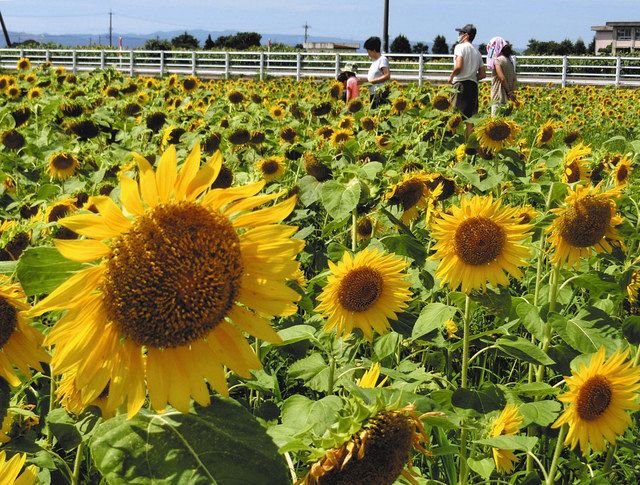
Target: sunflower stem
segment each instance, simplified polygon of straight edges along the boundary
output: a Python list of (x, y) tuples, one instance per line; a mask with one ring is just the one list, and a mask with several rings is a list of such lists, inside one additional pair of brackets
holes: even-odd
[[(555, 311), (557, 299), (558, 287), (559, 280), (560, 264), (555, 264), (553, 268), (550, 279), (549, 300), (549, 307), (548, 312), (549, 314)], [(545, 334), (542, 349), (546, 354), (550, 344), (552, 333), (551, 325), (547, 322), (545, 329)], [(536, 379), (537, 382), (541, 382), (544, 376), (545, 366), (541, 364), (538, 368)]]
[(334, 383), (335, 373), (336, 364), (335, 359), (333, 355), (330, 355), (329, 364), (328, 388), (327, 392), (329, 396), (330, 395), (333, 394)]
[[(468, 380), (469, 350), (470, 328), (470, 306), (471, 300), (469, 295), (467, 293), (465, 300), (465, 308), (463, 320), (463, 352), (462, 359), (461, 382), (461, 388), (467, 388)], [(460, 437), (460, 450), (459, 485), (465, 485), (467, 482), (468, 475), (467, 456), (467, 430), (463, 424)]]
[(610, 470), (617, 447), (617, 445), (613, 444), (611, 444), (608, 449), (607, 452), (604, 465), (602, 470), (602, 474), (606, 477)]
[(635, 367), (639, 365), (640, 363), (640, 345), (638, 348), (632, 364), (632, 367)]
[(553, 485), (555, 482), (555, 476), (558, 464), (559, 458), (561, 454), (564, 444), (564, 440), (568, 430), (568, 425), (564, 424), (561, 428), (558, 436), (556, 446), (551, 464), (548, 472), (546, 481), (546, 485)]
[[(49, 406), (49, 410), (48, 414), (50, 415), (55, 408), (55, 399), (56, 383), (52, 367), (50, 367), (50, 387)], [(53, 433), (51, 428), (49, 424), (47, 424), (47, 433), (46, 440), (47, 448), (51, 449), (53, 445)]]
[(352, 213), (352, 217), (351, 238), (351, 249), (355, 254), (355, 252), (357, 248), (357, 218), (356, 209), (354, 209)]
[(76, 453), (74, 464), (73, 472), (71, 478), (71, 485), (78, 485), (80, 476), (81, 466), (82, 461), (84, 453), (84, 449), (85, 445), (83, 441), (81, 441), (77, 448)]

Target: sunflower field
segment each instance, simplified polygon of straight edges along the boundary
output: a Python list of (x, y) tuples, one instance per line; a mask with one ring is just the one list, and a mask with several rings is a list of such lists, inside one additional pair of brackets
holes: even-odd
[(481, 114), (474, 118), (474, 134), (465, 140), (465, 121), (451, 109), (449, 86), (389, 83), (389, 101), (374, 111), (364, 97), (343, 103), (340, 84), (310, 79), (209, 80), (193, 77), (131, 78), (111, 69), (79, 74), (21, 59), (16, 71), (0, 73), (0, 484), (469, 484), (638, 483), (640, 475), (640, 221), (638, 91), (605, 87), (520, 86), (516, 100), (493, 119), (488, 113), (489, 87), (481, 86)]

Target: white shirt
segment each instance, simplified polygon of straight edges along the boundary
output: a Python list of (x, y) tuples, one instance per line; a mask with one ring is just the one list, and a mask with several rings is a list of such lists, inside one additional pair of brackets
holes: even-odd
[[(367, 76), (367, 80), (370, 82), (375, 79), (383, 75), (382, 68), (389, 70), (389, 63), (387, 59), (383, 54), (377, 60), (373, 61), (369, 69)], [(370, 93), (374, 93), (379, 85), (375, 85), (371, 84), (369, 88)]]
[(469, 42), (464, 42), (455, 46), (454, 51), (454, 61), (455, 63), (455, 58), (459, 56), (463, 58), (463, 66), (461, 71), (453, 79), (454, 82), (458, 82), (467, 80), (471, 80), (477, 83), (477, 73), (483, 63), (481, 53)]

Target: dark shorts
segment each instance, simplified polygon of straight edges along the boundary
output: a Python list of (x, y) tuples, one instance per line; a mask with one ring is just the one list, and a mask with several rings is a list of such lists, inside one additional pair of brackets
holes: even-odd
[(466, 118), (469, 118), (478, 113), (478, 85), (476, 82), (469, 80), (457, 82), (453, 83), (456, 90), (454, 96), (453, 103), (458, 111)]

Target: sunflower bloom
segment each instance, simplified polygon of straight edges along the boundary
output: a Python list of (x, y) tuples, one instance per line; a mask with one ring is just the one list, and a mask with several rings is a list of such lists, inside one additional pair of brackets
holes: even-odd
[(627, 157), (623, 157), (614, 168), (611, 175), (614, 182), (617, 186), (623, 186), (627, 184), (631, 175), (632, 169), (632, 160)]
[(592, 356), (588, 367), (582, 363), (578, 371), (572, 371), (572, 376), (564, 378), (570, 390), (557, 398), (568, 405), (563, 413), (551, 427), (558, 428), (565, 424), (570, 427), (564, 443), (573, 449), (579, 444), (582, 454), (586, 456), (590, 447), (597, 452), (604, 451), (607, 443), (613, 444), (631, 424), (631, 416), (626, 412), (640, 409), (637, 400), (637, 393), (640, 388), (640, 374), (628, 359), (629, 350), (615, 352), (607, 361), (605, 357), (605, 350), (602, 346), (597, 353)]
[(514, 140), (519, 130), (518, 125), (513, 121), (509, 119), (490, 119), (475, 129), (479, 145), (486, 150), (493, 153), (501, 150), (508, 144)]
[(361, 378), (357, 381), (357, 385), (362, 388), (369, 388), (382, 387), (387, 380), (388, 376), (383, 379), (379, 384), (378, 380), (380, 376), (380, 362), (375, 362), (377, 363), (372, 364), (371, 368), (365, 372)]
[(540, 147), (545, 145), (549, 143), (553, 138), (555, 132), (556, 124), (552, 121), (548, 121), (541, 125), (537, 133), (535, 138), (535, 142), (536, 146)]
[(502, 208), (500, 200), (494, 201), (492, 197), (473, 196), (475, 197), (462, 199), (460, 207), (455, 206), (451, 208), (451, 214), (442, 213), (432, 226), (432, 233), (437, 242), (434, 246), (436, 252), (431, 258), (441, 261), (435, 274), (453, 290), (461, 286), (464, 294), (476, 289), (484, 289), (488, 283), (495, 286), (509, 284), (508, 274), (515, 278), (521, 278), (523, 274), (520, 268), (529, 264), (524, 260), (530, 256), (530, 249), (520, 243), (527, 238), (531, 225), (521, 224), (516, 219), (517, 209), (507, 206)]
[[(518, 431), (523, 421), (523, 417), (519, 412), (517, 406), (508, 403), (503, 410), (496, 418), (493, 422), (490, 435), (492, 437), (507, 435), (515, 435)], [(493, 457), (498, 471), (504, 473), (512, 473), (516, 459), (515, 455), (513, 451), (496, 448), (492, 448)]]
[(432, 181), (427, 175), (411, 173), (405, 175), (402, 180), (391, 187), (385, 196), (391, 204), (399, 205), (403, 209), (403, 213), (401, 217), (402, 222), (407, 224), (417, 218), (419, 209), (427, 209), (430, 192), (427, 182)]
[(259, 160), (256, 164), (256, 167), (265, 181), (272, 181), (277, 180), (283, 176), (286, 167), (284, 157), (278, 156), (273, 156), (268, 158)]
[(8, 460), (7, 461), (5, 451), (0, 451), (0, 476), (2, 481), (0, 483), (3, 485), (32, 485), (35, 483), (37, 474), (37, 469), (33, 464), (27, 467), (20, 473), (26, 461), (26, 454), (22, 453), (17, 453)]
[(564, 163), (563, 181), (567, 183), (587, 182), (590, 177), (591, 172), (586, 165), (586, 158), (590, 155), (592, 151), (590, 147), (583, 144), (579, 143), (565, 154)]
[(79, 161), (73, 154), (66, 152), (53, 153), (49, 159), (49, 163), (46, 171), (50, 176), (52, 178), (64, 180), (74, 175), (79, 165)]
[(326, 317), (325, 331), (336, 330), (338, 336), (348, 336), (354, 327), (359, 328), (368, 340), (372, 341), (374, 330), (381, 335), (389, 331), (388, 319), (396, 319), (398, 313), (406, 308), (411, 295), (410, 285), (406, 278), (407, 263), (398, 256), (391, 254), (387, 255), (375, 249), (367, 248), (353, 256), (346, 251), (338, 264), (328, 262), (331, 273), (327, 284), (318, 299), (320, 303), (315, 309)]
[(635, 304), (640, 302), (640, 270), (637, 270), (632, 273), (629, 285), (626, 287), (628, 299), (630, 303)]
[(178, 172), (175, 147), (171, 145), (162, 155), (155, 172), (145, 157), (135, 154), (139, 172), (139, 182), (120, 174), (120, 199), (124, 212), (109, 196), (94, 197), (98, 214), (82, 214), (60, 219), (59, 224), (87, 238), (80, 240), (53, 240), (64, 257), (79, 262), (98, 262), (72, 276), (32, 309), (31, 316), (55, 310), (68, 310), (47, 335), (46, 344), (55, 346), (52, 363), (55, 375), (75, 374), (74, 384), (85, 408), (101, 396), (108, 395), (105, 409), (114, 410), (125, 403), (130, 417), (143, 405), (147, 391), (153, 408), (160, 411), (170, 404), (182, 412), (188, 412), (190, 397), (204, 407), (211, 401), (205, 380), (221, 394), (228, 394), (223, 365), (245, 378), (261, 364), (241, 332), (246, 332), (268, 342), (280, 341), (270, 324), (271, 317), (295, 314), (299, 295), (284, 284), (300, 268), (295, 259), (304, 242), (291, 239), (297, 228), (279, 223), (293, 211), (295, 198), (258, 210), (253, 210), (282, 194), (256, 195), (264, 186), (264, 181), (237, 188), (208, 190), (221, 168), (222, 158), (218, 152), (200, 169), (200, 149), (197, 143)]
[(579, 185), (574, 190), (570, 189), (565, 201), (565, 207), (551, 210), (557, 216), (547, 230), (550, 234), (549, 240), (554, 251), (551, 260), (556, 263), (562, 264), (566, 263), (570, 266), (577, 265), (582, 258), (589, 257), (593, 251), (600, 252), (610, 252), (615, 244), (621, 245), (621, 237), (614, 227), (622, 223), (622, 218), (616, 215), (616, 205), (613, 199), (620, 195), (621, 188), (617, 187), (601, 193), (599, 184), (596, 188)]
[(26, 297), (20, 285), (11, 283), (6, 276), (0, 274), (0, 377), (4, 378), (11, 386), (17, 386), (21, 383), (14, 369), (18, 368), (23, 375), (30, 376), (30, 368), (43, 372), (40, 362), (49, 362), (49, 356), (42, 347), (43, 337), (38, 331), (29, 325), (24, 313), (31, 307), (25, 302)]

